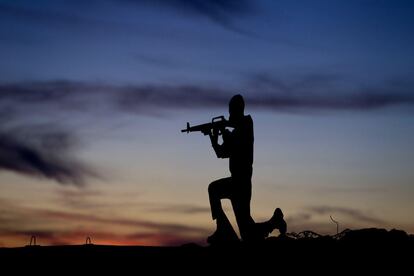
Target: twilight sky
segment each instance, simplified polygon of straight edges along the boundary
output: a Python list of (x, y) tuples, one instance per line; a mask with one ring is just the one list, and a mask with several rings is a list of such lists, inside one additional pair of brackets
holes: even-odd
[[(80, 244), (90, 235), (93, 243), (112, 244), (166, 245), (194, 242), (202, 243), (215, 227), (209, 212), (207, 186), (215, 179), (228, 176), (228, 161), (216, 159), (208, 139), (201, 134), (184, 134), (180, 132), (188, 120), (193, 124), (208, 122), (214, 116), (227, 115), (227, 102), (233, 94), (240, 93), (246, 98), (246, 113), (253, 115), (255, 131), (255, 155), (253, 181), (252, 216), (258, 221), (268, 219), (276, 206), (284, 210), (289, 232), (309, 230), (334, 235), (337, 227), (328, 219), (331, 214), (340, 224), (340, 229), (369, 227), (398, 228), (414, 234), (414, 150), (412, 144), (414, 140), (414, 1), (348, 0), (339, 1), (225, 0), (26, 0), (0, 0), (0, 246), (24, 246), (32, 234), (37, 235), (39, 244)], [(224, 201), (228, 214), (234, 223), (230, 202)]]

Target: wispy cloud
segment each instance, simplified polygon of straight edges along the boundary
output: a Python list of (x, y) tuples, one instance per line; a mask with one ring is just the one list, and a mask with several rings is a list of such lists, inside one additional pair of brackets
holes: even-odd
[[(75, 132), (60, 124), (50, 122), (66, 111), (86, 112), (91, 103), (84, 99), (82, 84), (75, 82), (54, 81), (50, 82), (10, 84), (0, 85), (0, 113), (1, 117), (0, 136), (0, 170), (5, 170), (29, 176), (44, 178), (53, 180), (57, 183), (75, 185), (79, 187), (85, 185), (87, 177), (98, 177), (97, 173), (89, 166), (76, 159), (73, 155), (79, 143)], [(93, 98), (95, 103), (99, 105), (99, 97), (91, 96), (89, 92), (86, 97)], [(67, 116), (65, 121), (70, 121), (71, 117)]]
[(115, 25), (107, 21), (78, 15), (71, 10), (64, 11), (52, 10), (40, 5), (34, 8), (26, 5), (23, 3), (0, 3), (0, 15), (4, 18), (13, 18), (21, 20), (22, 19), (37, 23), (49, 28), (75, 28), (80, 29), (85, 27), (90, 28), (92, 27), (99, 28), (105, 27), (110, 28)]
[(96, 175), (95, 173), (85, 165), (71, 157), (69, 152), (71, 147), (72, 140), (70, 134), (64, 131), (35, 129), (35, 130), (13, 132), (9, 130), (6, 134), (5, 130), (0, 129), (0, 170), (7, 170), (26, 175), (52, 179), (62, 184), (73, 184), (79, 186), (85, 185), (85, 177)]
[(206, 206), (207, 207), (197, 205), (185, 204), (158, 204), (158, 206), (151, 207), (147, 208), (147, 211), (153, 212), (166, 213), (174, 213), (185, 214), (189, 215), (203, 213), (208, 213), (210, 212), (210, 208)]
[(286, 216), (285, 219), (288, 225), (288, 232), (301, 232), (306, 230), (310, 230), (322, 234), (336, 234), (336, 225), (331, 221), (330, 216), (339, 221), (340, 232), (346, 228), (353, 229), (357, 229), (363, 227), (385, 227), (390, 224), (374, 215), (358, 209), (345, 207), (320, 205), (322, 206), (313, 206), (304, 208), (304, 210), (298, 213), (294, 213)]
[(414, 106), (414, 82), (407, 78), (384, 80), (373, 83), (360, 84), (355, 81), (357, 83), (351, 83), (343, 76), (336, 74), (314, 73), (287, 78), (282, 78), (267, 74), (260, 73), (258, 74), (252, 74), (247, 80), (252, 91), (255, 92), (255, 96), (250, 98), (249, 104), (264, 109), (276, 111), (302, 110), (305, 111), (333, 111), (348, 110), (367, 111), (396, 106), (401, 106), (405, 105), (410, 106)]
[[(44, 28), (59, 29), (82, 30), (87, 29), (96, 32), (102, 33), (102, 30), (113, 30), (114, 34), (127, 31), (131, 34), (137, 31), (141, 34), (151, 35), (151, 32), (146, 29), (133, 24), (121, 21), (110, 21), (107, 14), (100, 9), (101, 17), (90, 13), (108, 5), (113, 9), (124, 10), (126, 7), (132, 13), (135, 7), (138, 12), (144, 8), (151, 8), (158, 11), (163, 10), (169, 10), (178, 14), (190, 18), (207, 18), (212, 22), (228, 30), (250, 36), (254, 36), (252, 33), (240, 27), (235, 23), (236, 19), (252, 14), (255, 9), (256, 5), (255, 1), (247, 0), (120, 0), (116, 1), (110, 0), (105, 1), (88, 1), (88, 3), (82, 3), (85, 1), (76, 1), (62, 5), (66, 9), (53, 9), (53, 6), (44, 6), (40, 5), (36, 7), (22, 3), (0, 3), (0, 16), (7, 19), (16, 19), (30, 21)], [(27, 40), (27, 37), (23, 38), (19, 36), (12, 36), (11, 39), (20, 41), (23, 39)], [(33, 36), (29, 41), (36, 40)], [(7, 41), (8, 37), (2, 37)]]
[(346, 207), (328, 206), (315, 206), (310, 208), (310, 211), (316, 214), (325, 215), (333, 215), (335, 218), (335, 214), (342, 215), (344, 215), (353, 220), (359, 223), (371, 224), (378, 225), (384, 225), (385, 221), (372, 215), (369, 215), (364, 212), (360, 210)]
[[(388, 107), (404, 105), (414, 106), (414, 94), (410, 92), (394, 90), (387, 92), (382, 90), (360, 89), (354, 93), (334, 93), (331, 91), (318, 91), (318, 93), (311, 93), (314, 91), (296, 91), (290, 94), (275, 88), (267, 93), (261, 93), (252, 89), (245, 93), (244, 92), (246, 103), (249, 109), (258, 109), (278, 112), (299, 110), (306, 111), (323, 111), (356, 110), (363, 111), (374, 110)], [(130, 87), (124, 90), (125, 94), (119, 94), (119, 103), (126, 111), (135, 111), (138, 113), (155, 108), (163, 108), (166, 110), (174, 108), (188, 109), (215, 108), (227, 106), (230, 97), (239, 91), (219, 88), (196, 86), (180, 86), (176, 87), (162, 86), (146, 86), (144, 87)]]
[[(134, 36), (138, 35), (154, 38), (158, 35), (163, 36), (170, 34), (162, 28), (157, 28), (149, 24), (134, 24), (121, 19), (113, 19), (111, 14), (115, 10), (125, 11), (123, 3), (108, 0), (96, 1), (69, 1), (55, 5), (49, 5), (45, 4), (33, 5), (30, 3), (17, 2), (11, 3), (0, 3), (0, 20), (5, 26), (19, 24), (24, 21), (31, 28), (19, 30), (21, 28), (10, 28), (12, 32), (6, 29), (0, 28), (0, 42), (28, 46), (47, 43), (51, 41), (56, 41), (56, 36), (63, 33), (67, 32), (69, 36), (78, 35), (85, 37), (108, 35), (109, 34), (115, 39), (126, 36)], [(104, 6), (111, 6), (110, 10), (106, 10)]]
[(188, 15), (198, 17), (204, 17), (225, 28), (232, 31), (244, 34), (248, 34), (248, 32), (239, 27), (234, 23), (234, 19), (252, 14), (255, 9), (256, 5), (255, 1), (247, 0), (124, 0), (122, 1), (136, 4), (149, 6), (157, 8), (167, 8), (185, 15)]
[[(92, 189), (88, 187), (84, 189), (77, 189), (69, 187), (60, 187), (55, 190), (55, 195), (54, 199), (59, 206), (63, 206), (72, 210), (78, 210), (96, 212), (123, 207), (129, 207), (134, 206), (146, 213), (170, 213), (184, 215), (196, 215), (210, 212), (210, 207), (196, 204), (171, 203), (161, 202), (149, 202), (141, 200), (137, 200), (138, 196), (131, 197), (124, 194), (117, 194), (112, 190), (110, 194), (101, 190)], [(117, 202), (114, 198), (120, 198)]]
[(241, 93), (245, 96), (248, 108), (275, 111), (285, 111), (298, 109), (305, 110), (335, 111), (340, 110), (355, 110), (366, 111), (395, 106), (414, 106), (414, 82), (409, 82), (402, 85), (395, 82), (387, 82), (356, 87), (347, 91), (342, 87), (338, 86), (331, 77), (315, 76), (311, 77), (307, 76), (296, 79), (295, 83), (276, 79), (251, 77), (239, 89), (191, 84), (183, 85), (118, 85), (65, 81), (29, 82), (6, 84), (0, 84), (0, 112), (8, 105), (10, 113), (18, 111), (20, 106), (24, 106), (25, 111), (36, 108), (59, 109), (78, 111), (89, 111), (100, 107), (105, 104), (120, 111), (126, 111), (151, 115), (155, 108), (159, 112), (181, 109), (200, 109), (226, 107), (232, 94)]
[[(55, 192), (54, 200), (60, 205), (71, 210), (88, 210), (97, 211), (103, 208), (114, 208), (114, 203), (107, 202), (108, 196), (100, 190), (92, 190), (87, 188), (81, 189), (72, 189), (68, 190), (67, 187), (59, 187)], [(121, 206), (127, 206), (132, 203), (123, 201)]]
[[(121, 85), (67, 81), (28, 82), (0, 84), (0, 114), (5, 115), (0, 130), (0, 149), (2, 153), (0, 160), (0, 169), (12, 171), (28, 175), (53, 179), (61, 183), (70, 183), (81, 186), (86, 176), (93, 174), (90, 170), (70, 157), (71, 150), (67, 138), (75, 135), (74, 131), (61, 127), (56, 130), (38, 131), (36, 126), (29, 118), (33, 116), (47, 118), (52, 114), (60, 115), (66, 112), (96, 114), (111, 113), (111, 119), (125, 112), (148, 116), (172, 114), (176, 110), (226, 108), (229, 100), (234, 93), (243, 93), (248, 110), (261, 110), (275, 112), (331, 112), (348, 110), (353, 111), (370, 111), (393, 107), (405, 106), (411, 110), (414, 106), (414, 81), (405, 79), (389, 81), (372, 85), (356, 86), (349, 91), (340, 85), (340, 76), (319, 74), (297, 77), (293, 81), (264, 75), (252, 75), (241, 84), (242, 89), (238, 90), (222, 86), (209, 86), (192, 84), (182, 85), (157, 85), (153, 84)], [(11, 131), (16, 124), (27, 131), (24, 137)], [(52, 140), (55, 144), (54, 148), (37, 142)], [(67, 115), (65, 120), (70, 121), (72, 115)]]
[(190, 233), (198, 233), (206, 231), (201, 227), (184, 225), (180, 224), (170, 223), (162, 223), (136, 219), (112, 218), (108, 218), (95, 215), (87, 214), (66, 212), (46, 210), (37, 210), (36, 213), (39, 217), (57, 220), (77, 222), (85, 222), (101, 224), (108, 225), (116, 225), (121, 226), (145, 228), (159, 231), (164, 232), (174, 233), (176, 232), (189, 234)]

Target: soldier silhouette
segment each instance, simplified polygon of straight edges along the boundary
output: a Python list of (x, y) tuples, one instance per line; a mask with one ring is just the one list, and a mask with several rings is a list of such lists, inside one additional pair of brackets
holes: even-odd
[[(229, 116), (228, 125), (234, 130), (230, 131), (225, 128), (210, 130), (204, 133), (209, 135), (213, 148), (218, 158), (229, 158), (229, 167), (231, 176), (214, 181), (209, 185), (208, 189), (212, 218), (216, 221), (217, 229), (212, 235), (208, 237), (207, 242), (211, 244), (217, 244), (238, 241), (238, 237), (231, 225), (225, 213), (222, 208), (221, 199), (230, 199), (233, 209), (241, 237), (243, 241), (255, 241), (262, 240), (270, 234), (276, 227), (282, 235), (286, 233), (286, 224), (283, 218), (283, 214), (280, 208), (276, 208), (273, 215), (268, 221), (260, 223), (256, 223), (251, 216), (250, 205), (252, 191), (253, 153), (254, 136), (253, 127), (253, 121), (250, 115), (244, 115), (244, 109), (245, 105), (243, 97), (239, 94), (232, 97), (229, 103)], [(221, 133), (223, 142), (219, 145), (218, 138)]]

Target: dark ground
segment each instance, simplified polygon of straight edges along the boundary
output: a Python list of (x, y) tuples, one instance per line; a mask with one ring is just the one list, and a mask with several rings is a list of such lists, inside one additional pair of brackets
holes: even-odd
[(381, 229), (363, 229), (352, 231), (345, 231), (335, 236), (321, 236), (315, 233), (308, 231), (282, 238), (270, 238), (259, 244), (252, 244), (240, 243), (226, 246), (204, 247), (193, 244), (189, 244), (177, 247), (110, 246), (102, 245), (54, 246), (32, 246), (17, 248), (0, 248), (0, 266), (5, 270), (12, 269), (13, 275), (19, 272), (28, 271), (32, 273), (49, 274), (72, 273), (97, 273), (113, 271), (137, 275), (141, 274), (148, 275), (148, 272), (188, 273), (196, 275), (230, 272), (233, 276), (235, 272), (254, 271), (258, 274), (276, 275), (288, 272), (311, 272), (336, 274), (342, 272), (352, 273), (363, 272), (379, 272), (383, 273), (387, 272), (393, 275), (412, 275), (414, 264), (414, 236), (408, 235), (402, 231), (394, 230), (388, 231)]

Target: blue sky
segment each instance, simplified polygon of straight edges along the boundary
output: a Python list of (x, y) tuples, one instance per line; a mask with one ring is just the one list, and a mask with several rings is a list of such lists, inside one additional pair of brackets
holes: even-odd
[[(46, 243), (75, 243), (82, 235), (92, 232), (104, 243), (171, 244), (186, 241), (201, 241), (214, 226), (209, 217), (207, 187), (214, 179), (228, 175), (226, 160), (216, 160), (205, 136), (180, 134), (186, 122), (202, 123), (227, 112), (227, 101), (234, 93), (242, 93), (246, 99), (246, 109), (253, 117), (255, 125), (255, 155), (252, 209), (256, 220), (267, 219), (276, 206), (285, 210), (291, 231), (313, 230), (329, 234), (337, 228), (328, 220), (331, 214), (346, 228), (371, 227), (399, 228), (414, 232), (411, 217), (413, 190), (414, 86), (414, 38), (412, 34), (414, 4), (410, 1), (251, 1), (191, 0), (17, 1), (2, 0), (0, 4), (0, 160), (0, 207), (5, 213), (0, 230), (0, 246), (20, 245), (30, 233), (42, 234)], [(35, 214), (43, 216), (43, 223), (33, 223), (27, 218)], [(95, 230), (110, 223), (111, 233)], [(174, 231), (185, 226), (195, 227), (178, 234)], [(22, 152), (31, 154), (38, 159), (28, 158)]]

